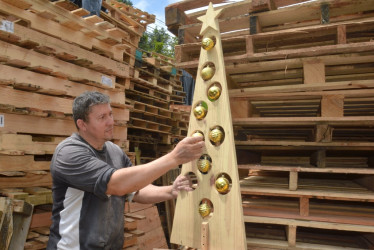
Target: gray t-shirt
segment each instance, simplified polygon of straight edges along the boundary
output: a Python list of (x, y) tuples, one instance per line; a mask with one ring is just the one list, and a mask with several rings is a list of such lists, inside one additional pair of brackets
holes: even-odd
[(96, 249), (122, 249), (124, 240), (124, 205), (126, 196), (106, 196), (107, 185), (114, 171), (118, 169), (131, 166), (131, 162), (124, 152), (116, 145), (110, 142), (106, 142), (102, 150), (96, 150), (92, 147), (81, 137), (77, 134), (73, 134), (58, 145), (53, 156), (51, 163), (51, 172), (53, 180), (53, 199), (52, 222), (50, 235), (47, 249), (87, 249), (91, 250)]

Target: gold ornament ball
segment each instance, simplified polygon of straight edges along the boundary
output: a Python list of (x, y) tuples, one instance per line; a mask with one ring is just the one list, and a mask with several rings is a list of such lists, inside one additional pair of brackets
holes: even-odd
[(210, 87), (208, 91), (208, 96), (209, 100), (214, 101), (218, 99), (220, 97), (221, 93), (221, 89), (217, 86), (214, 85)]
[(213, 77), (214, 73), (214, 69), (208, 65), (206, 67), (202, 69), (201, 74), (202, 79), (206, 81), (211, 79)]
[(199, 211), (200, 215), (204, 218), (210, 214), (211, 212), (211, 207), (206, 203), (202, 203), (199, 207)]
[(204, 135), (200, 132), (199, 131), (195, 132), (192, 136), (193, 137), (204, 137)]
[(211, 166), (211, 162), (207, 159), (202, 159), (198, 161), (198, 168), (202, 173), (206, 173), (210, 170)]
[(204, 106), (200, 105), (199, 105), (195, 107), (194, 110), (194, 114), (196, 118), (200, 120), (204, 118), (206, 115), (207, 111)]
[(222, 176), (218, 178), (215, 183), (216, 188), (219, 193), (227, 193), (229, 188), (229, 180), (223, 176)]
[(214, 45), (214, 41), (210, 38), (204, 38), (202, 41), (202, 48), (208, 51), (209, 50), (213, 48), (215, 44)]
[(209, 136), (210, 140), (214, 143), (218, 143), (221, 142), (221, 141), (223, 137), (223, 132), (218, 128), (216, 128), (211, 131), (210, 132)]

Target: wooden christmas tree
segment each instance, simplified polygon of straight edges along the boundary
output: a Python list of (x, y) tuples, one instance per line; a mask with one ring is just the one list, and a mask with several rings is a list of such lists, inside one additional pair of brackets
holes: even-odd
[(189, 192), (181, 192), (178, 198), (174, 218), (171, 242), (180, 245), (202, 249), (226, 250), (231, 249), (239, 250), (246, 249), (246, 241), (239, 181), (229, 99), (219, 27), (217, 18), (222, 11), (215, 11), (211, 2), (205, 15), (198, 19), (203, 22), (201, 31), (202, 41), (198, 71), (188, 132), (188, 136), (203, 136), (206, 144), (206, 151), (200, 159), (183, 165), (181, 174), (193, 176), (197, 179), (196, 190)]

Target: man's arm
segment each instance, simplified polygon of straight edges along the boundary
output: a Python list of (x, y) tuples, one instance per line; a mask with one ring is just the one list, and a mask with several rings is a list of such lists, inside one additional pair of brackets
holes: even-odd
[(112, 175), (107, 186), (107, 195), (116, 195), (121, 196), (136, 191), (140, 190), (148, 185), (171, 169), (181, 164), (189, 162), (198, 158), (202, 155), (205, 143), (203, 142), (201, 137), (187, 137), (177, 144), (173, 151), (164, 156), (149, 163), (128, 168), (116, 170)]
[(174, 180), (173, 185), (165, 186), (157, 186), (150, 184), (138, 191), (134, 196), (133, 201), (145, 204), (156, 203), (168, 200), (177, 198), (179, 191), (183, 190), (188, 191), (192, 191), (191, 182), (189, 178), (185, 176), (181, 175)]

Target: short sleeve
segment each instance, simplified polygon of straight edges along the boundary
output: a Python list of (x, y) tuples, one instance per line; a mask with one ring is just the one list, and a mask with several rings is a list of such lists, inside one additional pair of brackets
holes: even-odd
[(70, 186), (84, 191), (93, 193), (100, 198), (107, 199), (106, 191), (107, 189), (107, 185), (112, 175), (116, 169), (112, 167), (105, 162), (97, 158), (92, 151), (90, 151), (87, 147), (77, 144), (79, 145), (66, 145), (59, 149), (56, 153), (53, 166), (51, 168), (54, 178), (64, 182)]

